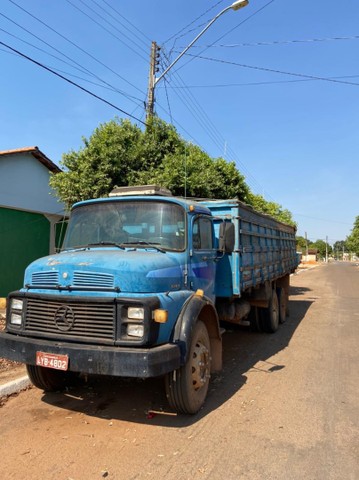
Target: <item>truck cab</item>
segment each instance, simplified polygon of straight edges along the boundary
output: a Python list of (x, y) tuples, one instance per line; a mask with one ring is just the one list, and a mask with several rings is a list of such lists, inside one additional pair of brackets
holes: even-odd
[[(218, 255), (212, 215), (208, 208), (198, 203), (172, 196), (170, 192), (155, 188), (125, 189), (114, 189), (109, 198), (79, 202), (73, 206), (64, 242), (60, 253), (36, 260), (26, 269), (23, 289), (10, 294), (8, 304), (8, 321), (5, 336), (6, 350), (13, 352), (14, 359), (26, 363), (30, 378), (35, 385), (45, 390), (57, 389), (65, 385), (74, 372), (135, 377), (166, 376), (167, 395), (174, 409), (193, 414), (203, 403), (208, 387), (210, 372), (221, 368), (221, 338), (215, 304), (216, 262)], [(187, 392), (183, 399), (177, 400), (178, 390)], [(181, 387), (175, 376), (182, 373)], [(187, 372), (189, 361), (192, 369)]]

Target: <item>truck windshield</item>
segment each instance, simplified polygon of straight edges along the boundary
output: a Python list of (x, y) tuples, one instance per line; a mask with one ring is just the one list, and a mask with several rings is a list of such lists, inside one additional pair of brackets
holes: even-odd
[(63, 246), (63, 250), (93, 246), (110, 246), (147, 248), (152, 245), (160, 250), (181, 251), (185, 249), (185, 213), (183, 208), (178, 205), (167, 202), (155, 201), (107, 201), (103, 202), (93, 203), (76, 207), (72, 212)]

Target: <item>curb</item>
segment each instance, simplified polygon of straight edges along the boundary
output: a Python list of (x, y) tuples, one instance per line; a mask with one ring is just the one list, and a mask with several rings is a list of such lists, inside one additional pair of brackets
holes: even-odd
[(29, 380), (28, 376), (22, 376), (17, 379), (4, 384), (0, 386), (0, 397), (5, 397), (19, 392), (28, 388), (31, 384), (30, 380)]

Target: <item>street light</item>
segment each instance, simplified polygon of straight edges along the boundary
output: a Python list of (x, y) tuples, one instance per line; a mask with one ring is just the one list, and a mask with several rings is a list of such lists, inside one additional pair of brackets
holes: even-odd
[(216, 15), (205, 27), (175, 59), (162, 73), (159, 77), (153, 78), (149, 87), (149, 94), (148, 109), (147, 111), (149, 116), (153, 113), (154, 99), (154, 90), (157, 84), (179, 60), (193, 45), (210, 27), (218, 18), (226, 12), (230, 10), (238, 10), (248, 5), (249, 0), (236, 0), (230, 5), (225, 8)]

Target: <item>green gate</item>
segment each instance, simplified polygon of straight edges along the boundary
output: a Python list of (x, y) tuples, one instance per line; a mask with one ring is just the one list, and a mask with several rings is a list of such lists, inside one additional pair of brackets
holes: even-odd
[(9, 292), (21, 288), (23, 284), (24, 271), (28, 264), (38, 258), (49, 254), (50, 230), (50, 223), (43, 214), (24, 212), (0, 207), (0, 297), (6, 297)]

